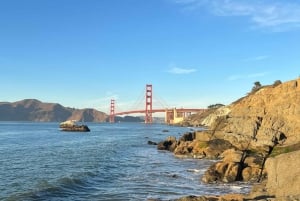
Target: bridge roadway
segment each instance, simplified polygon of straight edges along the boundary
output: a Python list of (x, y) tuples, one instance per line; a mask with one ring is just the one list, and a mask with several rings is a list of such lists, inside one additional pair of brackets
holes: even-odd
[[(185, 112), (183, 113), (194, 112), (202, 112), (206, 110), (207, 109), (193, 109), (179, 108), (175, 108), (178, 113), (182, 113)], [(138, 113), (146, 113), (146, 110), (130, 110), (132, 111), (118, 112), (113, 115), (122, 115)], [(161, 112), (172, 112), (175, 110), (173, 109), (152, 109), (152, 113)]]

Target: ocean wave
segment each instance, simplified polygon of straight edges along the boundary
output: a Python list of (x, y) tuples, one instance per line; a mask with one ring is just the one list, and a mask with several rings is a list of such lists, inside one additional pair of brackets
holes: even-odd
[(199, 173), (199, 172), (203, 172), (203, 170), (197, 169), (187, 169), (188, 172)]
[(36, 201), (45, 200), (57, 200), (58, 198), (62, 198), (71, 197), (75, 194), (79, 195), (81, 191), (87, 192), (89, 184), (89, 179), (95, 176), (95, 173), (87, 172), (77, 174), (73, 174), (70, 176), (63, 177), (51, 182), (52, 181), (42, 180), (38, 181), (34, 188), (22, 193), (15, 194), (8, 197), (7, 200), (22, 201), (31, 201), (38, 200)]

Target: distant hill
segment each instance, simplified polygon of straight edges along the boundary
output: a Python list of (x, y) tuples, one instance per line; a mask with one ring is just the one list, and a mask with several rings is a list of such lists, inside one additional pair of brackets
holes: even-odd
[(121, 117), (120, 116), (116, 116), (115, 118), (115, 122), (144, 122), (144, 120), (140, 117), (127, 116)]
[(25, 99), (20, 101), (14, 102), (0, 102), (0, 121), (28, 121), (51, 122), (57, 122), (64, 121), (70, 119), (87, 122), (106, 122), (108, 115), (103, 112), (98, 111), (94, 109), (76, 109), (68, 107), (65, 107), (57, 103), (45, 103), (35, 99)]

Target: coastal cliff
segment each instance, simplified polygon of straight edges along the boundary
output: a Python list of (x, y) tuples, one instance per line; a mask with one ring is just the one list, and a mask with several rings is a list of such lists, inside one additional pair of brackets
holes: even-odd
[[(211, 112), (206, 118), (202, 118), (198, 123), (208, 128), (207, 130), (184, 134), (179, 140), (173, 137), (169, 137), (158, 145), (158, 149), (164, 149), (172, 151), (177, 157), (190, 157), (204, 159), (215, 159), (219, 160), (206, 171), (201, 179), (205, 183), (227, 182), (243, 181), (255, 184), (252, 191), (249, 195), (237, 195), (233, 198), (227, 199), (221, 196), (214, 199), (217, 200), (300, 200), (300, 195), (298, 190), (300, 182), (300, 174), (298, 166), (300, 165), (300, 122), (300, 79), (277, 83), (272, 85), (260, 87), (253, 90), (246, 96), (238, 100), (227, 106), (223, 107)], [(199, 200), (211, 200), (207, 197), (199, 197)], [(198, 200), (198, 198), (188, 198), (184, 200)]]

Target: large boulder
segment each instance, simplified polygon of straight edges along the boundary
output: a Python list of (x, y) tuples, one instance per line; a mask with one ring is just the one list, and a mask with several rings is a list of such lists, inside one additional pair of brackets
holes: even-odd
[(300, 167), (299, 169), (300, 163), (300, 151), (291, 152), (286, 154), (282, 154), (273, 158), (268, 158), (266, 162), (266, 169), (268, 173), (268, 178), (266, 188), (269, 194), (274, 195), (277, 199), (282, 198), (282, 200), (288, 199), (288, 197), (292, 197), (296, 199), (293, 200), (300, 200)]
[(265, 156), (261, 154), (257, 153), (253, 153), (250, 151), (240, 151), (235, 148), (231, 148), (224, 151), (221, 155), (222, 160), (210, 166), (203, 176), (202, 181), (206, 183), (223, 182), (245, 181), (246, 182), (250, 181), (252, 182), (256, 182), (266, 177), (266, 173), (263, 169), (264, 162), (265, 160)]

